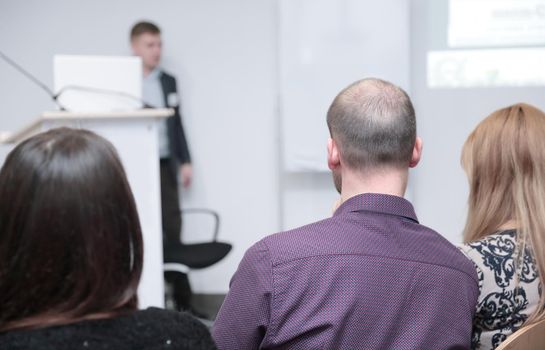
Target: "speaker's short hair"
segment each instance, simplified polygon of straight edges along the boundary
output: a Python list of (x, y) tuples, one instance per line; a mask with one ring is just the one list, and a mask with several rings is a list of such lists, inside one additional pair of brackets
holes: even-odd
[(156, 34), (160, 34), (161, 32), (159, 27), (155, 24), (151, 22), (147, 21), (140, 21), (133, 25), (133, 26), (130, 32), (130, 38), (131, 42), (133, 40), (137, 37), (145, 33)]

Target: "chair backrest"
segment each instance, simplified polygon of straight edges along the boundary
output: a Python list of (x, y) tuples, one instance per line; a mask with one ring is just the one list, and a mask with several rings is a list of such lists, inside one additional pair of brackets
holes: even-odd
[[(182, 273), (186, 273), (193, 268), (203, 268), (208, 267), (220, 261), (229, 253), (232, 248), (231, 244), (217, 241), (220, 223), (220, 218), (218, 213), (214, 210), (202, 208), (193, 208), (189, 209), (182, 209), (182, 215), (192, 214), (192, 216), (208, 217), (208, 222), (211, 219), (212, 226), (208, 227), (212, 229), (213, 236), (211, 241), (207, 240), (203, 242), (187, 244), (181, 242), (177, 244), (171, 242), (170, 244), (164, 247), (163, 255), (164, 263), (164, 271), (176, 271)], [(188, 226), (184, 218), (184, 229)], [(193, 215), (195, 214), (205, 214), (203, 215)], [(201, 226), (204, 222), (200, 222)]]
[(525, 327), (523, 327), (511, 335), (495, 349), (498, 350), (540, 349), (545, 349), (545, 319), (538, 322)]

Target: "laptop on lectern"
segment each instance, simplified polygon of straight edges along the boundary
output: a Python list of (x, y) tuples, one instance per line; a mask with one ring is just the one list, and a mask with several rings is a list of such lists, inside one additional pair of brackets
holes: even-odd
[(54, 55), (54, 90), (58, 97), (58, 102), (67, 110), (73, 112), (104, 112), (127, 111), (142, 108), (142, 63), (140, 57), (130, 56), (94, 56), (72, 55)]

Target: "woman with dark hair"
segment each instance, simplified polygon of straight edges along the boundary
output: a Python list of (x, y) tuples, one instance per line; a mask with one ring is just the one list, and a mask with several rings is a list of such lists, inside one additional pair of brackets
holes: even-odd
[(0, 347), (8, 349), (72, 349), (79, 348), (112, 349), (216, 349), (206, 327), (187, 314), (153, 308), (137, 311), (137, 289), (141, 274), (143, 261), (143, 247), (141, 230), (134, 200), (121, 163), (111, 143), (90, 131), (60, 128), (37, 135), (19, 144), (8, 156), (0, 173)]
[(497, 110), (483, 120), (467, 138), (462, 151), (462, 165), (468, 177), (470, 190), (468, 202), (468, 215), (464, 233), (464, 245), (460, 248), (474, 262), (480, 282), (480, 294), (474, 319), (472, 349), (494, 349), (512, 333), (523, 327), (545, 319), (545, 293), (541, 293), (545, 272), (545, 113), (531, 105), (520, 103)]

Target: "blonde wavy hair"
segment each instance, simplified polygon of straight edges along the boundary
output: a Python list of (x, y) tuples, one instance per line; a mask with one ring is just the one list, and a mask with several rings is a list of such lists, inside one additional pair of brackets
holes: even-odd
[[(469, 136), (463, 147), (461, 161), (469, 180), (470, 189), (467, 220), (464, 231), (464, 243), (476, 241), (496, 232), (507, 223), (513, 223), (516, 228), (517, 254), (514, 258), (516, 271), (519, 271), (526, 249), (530, 250), (536, 263), (541, 283), (545, 282), (545, 113), (529, 104), (519, 103), (494, 112), (481, 122)], [(532, 323), (545, 318), (545, 293), (541, 293), (539, 304), (535, 312), (527, 319), (526, 324)]]

